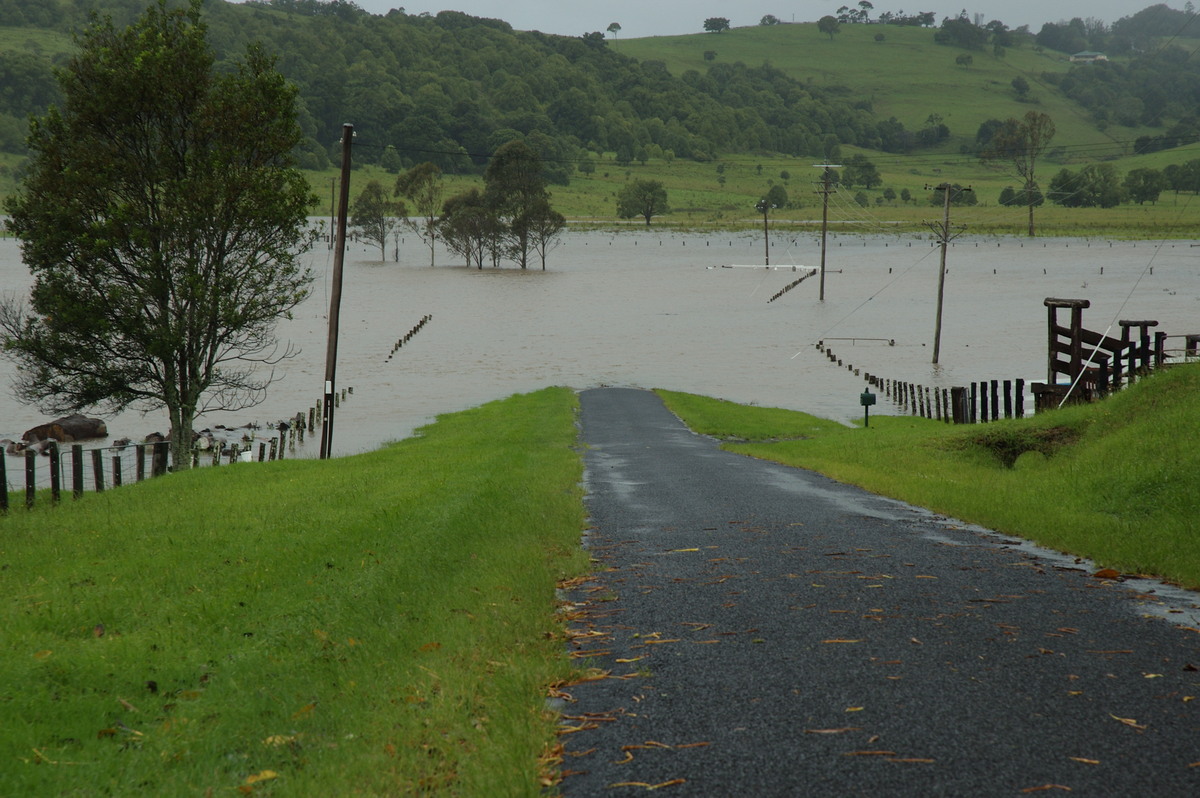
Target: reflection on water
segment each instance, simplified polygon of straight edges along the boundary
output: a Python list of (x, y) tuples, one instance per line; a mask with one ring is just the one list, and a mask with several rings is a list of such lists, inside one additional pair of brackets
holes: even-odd
[[(550, 385), (658, 387), (700, 393), (741, 402), (798, 409), (834, 419), (859, 419), (862, 380), (830, 364), (813, 346), (822, 339), (855, 367), (886, 377), (937, 386), (960, 385), (983, 379), (1045, 379), (1047, 296), (1091, 299), (1084, 326), (1102, 331), (1119, 318), (1156, 319), (1169, 334), (1200, 332), (1200, 251), (1185, 241), (1163, 244), (1073, 240), (961, 238), (949, 249), (940, 366), (931, 366), (938, 251), (927, 238), (830, 236), (823, 304), (814, 277), (768, 305), (768, 299), (798, 275), (787, 269), (720, 268), (763, 263), (762, 234), (734, 233), (703, 235), (629, 229), (617, 233), (573, 233), (549, 256), (548, 271), (428, 266), (428, 250), (411, 236), (401, 248), (401, 263), (379, 263), (369, 247), (352, 246), (346, 260), (336, 385), (355, 389), (336, 415), (334, 454), (352, 454), (404, 437), (439, 414)], [(321, 246), (311, 254), (318, 277), (313, 295), (278, 332), (303, 350), (298, 358), (281, 365), (265, 405), (230, 413), (209, 413), (196, 426), (275, 422), (319, 403), (324, 379), (331, 252)], [(773, 233), (771, 264), (814, 266), (821, 260), (817, 235)], [(30, 281), (15, 241), (0, 238), (0, 291), (26, 292)], [(14, 438), (47, 417), (15, 402), (7, 391), (0, 398), (0, 437)], [(166, 431), (165, 414), (129, 412), (107, 420), (111, 436), (140, 438), (150, 431)], [(389, 361), (395, 342), (427, 314), (433, 319)], [(11, 364), (0, 360), (0, 383), (16, 379)], [(439, 251), (438, 264), (455, 264), (455, 257)], [(300, 456), (316, 456), (311, 439)], [(892, 412), (883, 398), (875, 413)]]

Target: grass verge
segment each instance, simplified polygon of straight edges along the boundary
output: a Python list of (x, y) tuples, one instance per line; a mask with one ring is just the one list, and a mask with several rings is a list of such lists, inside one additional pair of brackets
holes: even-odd
[[(869, 428), (832, 426), (801, 413), (741, 406), (710, 399), (660, 392), (669, 407), (698, 432), (755, 441), (723, 444), (732, 451), (818, 471), (838, 480), (1093, 560), (1128, 573), (1156, 575), (1191, 588), (1200, 588), (1200, 495), (1194, 479), (1200, 468), (1200, 366), (1188, 365), (1165, 370), (1100, 403), (1065, 408), (1026, 418), (964, 428), (911, 417), (874, 416)], [(803, 440), (765, 440), (788, 437), (807, 429)]]
[(537, 761), (554, 741), (554, 717), (543, 708), (547, 684), (572, 676), (555, 613), (555, 584), (588, 567), (578, 541), (583, 522), (573, 391), (549, 389), (440, 418), (415, 437), (375, 452), (329, 462), (299, 460), (196, 470), (29, 512), (19, 508), (0, 519), (1, 660), (0, 795), (387, 795), (431, 793), (500, 796), (539, 795), (543, 787)]

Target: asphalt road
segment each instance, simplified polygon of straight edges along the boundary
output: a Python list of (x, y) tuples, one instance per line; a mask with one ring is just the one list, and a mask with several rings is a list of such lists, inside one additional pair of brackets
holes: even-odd
[(599, 562), (596, 575), (567, 596), (574, 602), (572, 652), (607, 676), (564, 688), (565, 796), (962, 796), (1200, 796), (1200, 618), (1195, 595), (1144, 579), (1097, 576), (1095, 566), (831, 481), (819, 475), (720, 451), (715, 441), (689, 432), (649, 391), (603, 388), (581, 393), (590, 548)]

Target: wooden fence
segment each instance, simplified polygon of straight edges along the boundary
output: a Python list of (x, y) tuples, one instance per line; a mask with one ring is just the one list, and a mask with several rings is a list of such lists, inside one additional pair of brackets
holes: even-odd
[(1026, 381), (1022, 378), (974, 382), (962, 387), (932, 387), (910, 382), (891, 379), (865, 372), (840, 358), (822, 340), (815, 346), (829, 361), (852, 372), (856, 376), (860, 376), (903, 411), (914, 416), (951, 423), (984, 423), (1002, 418), (1020, 418), (1025, 416)]
[[(68, 476), (71, 495), (78, 499), (88, 490), (99, 492), (125, 484), (163, 475), (172, 470), (169, 441), (149, 441), (145, 442), (86, 448), (81, 444), (61, 446), (52, 441), (38, 448), (26, 449), (15, 474), (6, 461), (14, 458), (0, 455), (0, 514), (10, 508), (10, 491), (24, 492), (24, 505), (33, 509), (38, 490), (49, 489), (51, 502), (59, 503)], [(304, 444), (306, 433), (311, 435), (322, 422), (320, 403), (268, 430), (269, 437), (259, 438), (248, 433), (239, 441), (227, 442), (215, 441), (208, 449), (194, 448), (191, 454), (193, 467), (214, 466), (224, 463), (280, 460)], [(354, 393), (352, 388), (345, 388), (335, 395), (335, 407)], [(24, 489), (12, 487), (21, 481)]]

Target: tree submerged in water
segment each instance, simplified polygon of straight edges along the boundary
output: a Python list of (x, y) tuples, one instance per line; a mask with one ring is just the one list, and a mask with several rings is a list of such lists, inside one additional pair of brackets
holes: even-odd
[(298, 260), (313, 242), (305, 217), (314, 197), (290, 155), (303, 137), (295, 119), (295, 91), (275, 69), (274, 61), (254, 46), (235, 70), (217, 72), (200, 15), (201, 0), (172, 11), (160, 0), (131, 27), (117, 31), (109, 19), (95, 20), (80, 38), (80, 51), (59, 74), (64, 103), (30, 124), (30, 168), (19, 190), (7, 203), (10, 230), (18, 236), (34, 281), (28, 308), (15, 298), (0, 304), (0, 330), (5, 354), (21, 371), (15, 394), (46, 412), (167, 408), (172, 428), (172, 454), (177, 468), (189, 467), (194, 419), (201, 411), (242, 409), (261, 402), (274, 375), (259, 376), (258, 367), (275, 365), (296, 352), (279, 346), (274, 325), (307, 296), (312, 274)]

